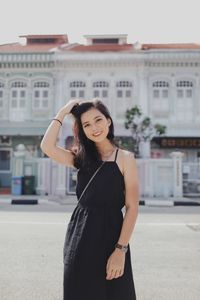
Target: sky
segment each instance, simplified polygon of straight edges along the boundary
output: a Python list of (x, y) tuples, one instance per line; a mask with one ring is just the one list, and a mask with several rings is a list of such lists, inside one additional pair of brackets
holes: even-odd
[(137, 42), (144, 43), (200, 43), (200, 27), (199, 0), (99, 0), (19, 0), (15, 1), (11, 0), (0, 0), (1, 9), (0, 28), (0, 44), (16, 42), (20, 42), (19, 35), (36, 34), (67, 34), (70, 43), (85, 43), (84, 35), (93, 34), (128, 34), (128, 43), (133, 43)]

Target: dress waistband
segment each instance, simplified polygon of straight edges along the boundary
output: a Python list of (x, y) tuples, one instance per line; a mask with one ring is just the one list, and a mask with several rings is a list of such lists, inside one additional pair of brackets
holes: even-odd
[(82, 208), (89, 209), (97, 209), (108, 210), (112, 209), (113, 210), (121, 211), (122, 209), (122, 208), (118, 206), (104, 205), (106, 204), (102, 205), (97, 205), (95, 202), (95, 205), (88, 205), (83, 203), (79, 201), (78, 200), (77, 206)]

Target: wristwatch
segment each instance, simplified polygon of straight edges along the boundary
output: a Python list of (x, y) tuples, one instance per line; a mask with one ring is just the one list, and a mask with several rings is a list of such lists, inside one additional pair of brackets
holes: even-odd
[(119, 248), (120, 249), (124, 252), (126, 253), (128, 250), (128, 244), (127, 246), (119, 244), (120, 243), (116, 243), (115, 246), (115, 248)]

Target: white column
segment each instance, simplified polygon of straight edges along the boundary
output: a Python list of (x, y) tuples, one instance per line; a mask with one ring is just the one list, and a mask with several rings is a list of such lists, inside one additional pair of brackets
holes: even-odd
[(25, 154), (26, 149), (24, 145), (25, 144), (20, 144), (16, 146), (16, 151), (13, 152), (14, 157), (13, 158), (13, 162), (12, 175), (15, 176), (24, 176), (24, 163), (26, 152)]
[(150, 141), (148, 140), (146, 141), (141, 141), (139, 144), (139, 151), (142, 159), (143, 158), (150, 158), (151, 154), (150, 151), (151, 153)]
[(58, 164), (57, 173), (57, 180), (56, 195), (62, 195), (62, 196), (66, 195), (66, 166), (62, 165), (63, 164)]
[(38, 166), (37, 171), (37, 186), (36, 188), (37, 194), (44, 195), (48, 194), (48, 195), (52, 192), (50, 191), (51, 181), (51, 163), (50, 158), (38, 158), (37, 161)]
[(176, 151), (171, 153), (170, 154), (171, 158), (172, 156), (173, 162), (173, 196), (176, 197), (181, 197), (183, 196), (183, 192), (182, 175), (182, 159), (184, 155), (182, 152)]
[[(66, 195), (66, 166), (59, 163), (58, 162), (57, 169), (57, 185), (55, 191), (56, 195)], [(59, 133), (59, 137), (57, 143), (60, 146), (65, 149), (66, 132), (67, 132), (69, 136), (69, 131), (71, 134), (71, 130), (68, 129), (72, 126), (70, 125), (67, 126), (67, 125), (66, 121), (64, 121)], [(67, 119), (67, 116), (66, 117)]]
[(55, 86), (54, 95), (54, 101), (53, 114), (56, 114), (61, 107), (65, 105), (68, 101), (67, 97), (66, 96), (67, 86), (65, 86), (65, 82), (64, 79), (65, 77), (63, 72), (61, 71), (54, 74), (54, 82)]
[(193, 92), (193, 96), (192, 100), (194, 104), (193, 109), (194, 120), (196, 124), (199, 124), (200, 123), (199, 120), (200, 107), (199, 104), (199, 85), (198, 80), (196, 77), (195, 83), (195, 87), (193, 89), (192, 94)]
[(25, 120), (31, 120), (32, 118), (32, 107), (33, 91), (34, 93), (32, 86), (31, 87), (31, 82), (29, 81), (26, 92), (27, 106), (27, 113), (25, 117)]
[(154, 164), (153, 166), (153, 161), (149, 159), (144, 159), (145, 169), (145, 195), (149, 196), (147, 197), (152, 197), (154, 196), (153, 181), (153, 177), (154, 175), (153, 170)]
[(175, 80), (173, 75), (172, 77), (171, 86), (171, 90), (169, 94), (169, 102), (171, 98), (171, 101), (172, 105), (170, 105), (170, 117), (169, 115), (170, 121), (176, 121), (176, 112), (177, 114), (176, 109), (176, 85)]
[(138, 75), (139, 91), (138, 90), (139, 103), (138, 103), (141, 107), (144, 114), (144, 115), (148, 115), (150, 113), (149, 109), (148, 96), (148, 91), (147, 76), (147, 72), (144, 67), (140, 67), (138, 71)]
[(24, 157), (14, 157), (13, 160), (13, 165), (12, 176), (21, 176), (25, 175), (23, 173), (24, 161)]
[(2, 120), (6, 119), (4, 120), (9, 120), (10, 110), (10, 102), (9, 95), (10, 97), (10, 92), (9, 92), (10, 90), (8, 82), (6, 82), (4, 90), (4, 102), (5, 100), (4, 105), (4, 113), (2, 119)]

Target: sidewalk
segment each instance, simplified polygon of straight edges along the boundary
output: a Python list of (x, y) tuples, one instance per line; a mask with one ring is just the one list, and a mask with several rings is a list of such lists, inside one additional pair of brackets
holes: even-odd
[[(72, 205), (76, 205), (77, 203), (77, 199), (76, 195), (57, 196), (31, 195), (0, 195), (0, 204), (28, 204), (32, 205), (39, 204), (53, 204), (68, 205), (68, 204)], [(200, 206), (200, 198), (188, 198), (184, 197), (180, 198), (147, 198), (141, 197), (140, 201), (140, 205), (151, 206), (180, 206)]]

